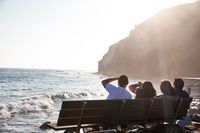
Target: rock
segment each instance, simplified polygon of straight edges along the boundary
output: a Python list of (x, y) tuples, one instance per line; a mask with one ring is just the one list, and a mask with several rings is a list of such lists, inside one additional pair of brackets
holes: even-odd
[(200, 14), (200, 1), (194, 3), (181, 5), (163, 10), (142, 23), (138, 25), (130, 32), (129, 36), (121, 40), (117, 43), (112, 45), (107, 52), (99, 62), (98, 67), (98, 72), (102, 74), (115, 76), (122, 74), (126, 74), (131, 77), (138, 78), (148, 79), (157, 78), (166, 78), (183, 77), (187, 76), (192, 77), (200, 77)]

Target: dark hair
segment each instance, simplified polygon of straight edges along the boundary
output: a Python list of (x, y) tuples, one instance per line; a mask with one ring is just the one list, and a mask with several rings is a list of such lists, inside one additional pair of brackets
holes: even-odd
[(168, 95), (172, 96), (175, 95), (175, 89), (172, 87), (171, 82), (167, 80), (162, 80), (164, 81), (161, 81), (160, 87), (161, 91), (164, 95)]
[(152, 97), (156, 96), (156, 92), (151, 82), (149, 81), (145, 81), (142, 86), (142, 87), (136, 90), (136, 94), (135, 98), (137, 99), (138, 98), (154, 98)]
[(152, 97), (156, 96), (156, 92), (154, 88), (152, 83), (149, 81), (145, 81), (142, 86), (142, 89), (146, 96), (146, 98), (154, 98)]
[(128, 84), (129, 83), (128, 78), (126, 75), (121, 75), (118, 80), (118, 85), (121, 87), (126, 87)]
[(182, 90), (184, 86), (184, 82), (183, 79), (179, 78), (175, 78), (174, 82), (174, 86), (176, 90)]

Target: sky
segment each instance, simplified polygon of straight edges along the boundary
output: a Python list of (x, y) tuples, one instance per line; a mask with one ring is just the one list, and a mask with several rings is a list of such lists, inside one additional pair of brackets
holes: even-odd
[(125, 38), (134, 27), (147, 19), (162, 9), (177, 5), (177, 4), (190, 3), (196, 0), (0, 0), (0, 68), (20, 68), (65, 69), (88, 70), (92, 70), (96, 71), (98, 68), (98, 62), (108, 50), (110, 45), (117, 43), (121, 39)]

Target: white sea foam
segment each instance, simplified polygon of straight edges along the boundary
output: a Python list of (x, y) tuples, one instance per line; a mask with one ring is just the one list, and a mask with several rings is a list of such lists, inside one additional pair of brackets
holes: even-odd
[(53, 101), (51, 98), (52, 97), (46, 97), (41, 99), (41, 97), (33, 98), (32, 98), (24, 100), (13, 102), (4, 103), (0, 103), (0, 119), (4, 119), (13, 117), (19, 114), (24, 114), (28, 113), (44, 111), (48, 113), (52, 108), (54, 102)]
[(97, 93), (87, 91), (85, 92), (66, 92), (48, 95), (37, 96), (29, 98), (21, 99), (23, 100), (18, 100), (14, 102), (10, 102), (0, 103), (0, 119), (5, 119), (9, 118), (14, 117), (17, 115), (31, 113), (44, 111), (47, 113), (51, 112), (52, 111), (54, 102), (59, 101), (67, 100), (88, 99), (93, 99), (98, 98), (105, 95), (101, 92), (95, 92)]
[(76, 100), (91, 99), (104, 99), (105, 97), (105, 92), (103, 91), (90, 92), (88, 89), (87, 91), (81, 92), (68, 92), (58, 93), (51, 96), (54, 101), (61, 100)]

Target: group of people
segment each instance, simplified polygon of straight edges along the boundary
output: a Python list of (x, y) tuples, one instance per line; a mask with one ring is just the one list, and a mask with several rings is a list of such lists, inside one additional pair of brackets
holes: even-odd
[[(161, 95), (157, 95), (156, 91), (153, 86), (153, 84), (149, 81), (141, 82), (135, 83), (137, 84), (132, 84), (128, 86), (129, 83), (128, 78), (126, 75), (122, 75), (119, 77), (113, 78), (109, 78), (102, 81), (102, 84), (107, 91), (108, 93), (107, 100), (118, 99), (132, 99), (132, 96), (130, 92), (134, 93), (135, 95), (135, 99), (140, 98), (176, 98), (187, 98), (190, 96), (189, 95), (184, 89), (183, 91), (184, 83), (183, 79), (179, 78), (175, 78), (173, 84), (168, 80), (162, 80), (160, 84), (160, 89), (162, 93)], [(185, 116), (180, 120), (176, 123), (181, 127), (183, 127), (186, 125), (191, 124), (191, 119), (189, 116)], [(118, 81), (118, 87), (110, 83), (114, 81)], [(126, 89), (127, 85), (130, 91), (129, 91)]]
[[(102, 84), (107, 91), (108, 93), (107, 99), (109, 100), (114, 99), (132, 99), (132, 97), (131, 92), (135, 94), (135, 98), (147, 98), (166, 97), (174, 97), (185, 98), (189, 97), (189, 95), (184, 89), (183, 91), (184, 83), (183, 79), (179, 78), (175, 78), (175, 79), (172, 86), (171, 82), (168, 80), (162, 80), (160, 84), (160, 89), (162, 93), (161, 95), (157, 95), (156, 91), (150, 81), (145, 81), (144, 83), (140, 82), (139, 82), (136, 84), (132, 84), (128, 86), (129, 83), (128, 78), (126, 75), (122, 75), (119, 77), (113, 78), (109, 78), (102, 81)], [(110, 83), (112, 82), (118, 80), (118, 87)], [(130, 92), (127, 89), (126, 89), (127, 85), (130, 91)]]

